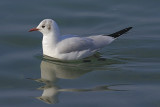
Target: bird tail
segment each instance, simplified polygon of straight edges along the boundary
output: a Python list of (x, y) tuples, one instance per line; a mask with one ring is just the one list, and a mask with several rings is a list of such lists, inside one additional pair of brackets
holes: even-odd
[(116, 38), (122, 35), (123, 34), (127, 33), (131, 28), (132, 30), (132, 27), (128, 27), (128, 28), (123, 29), (117, 32), (107, 35), (102, 35), (105, 36), (110, 36)]

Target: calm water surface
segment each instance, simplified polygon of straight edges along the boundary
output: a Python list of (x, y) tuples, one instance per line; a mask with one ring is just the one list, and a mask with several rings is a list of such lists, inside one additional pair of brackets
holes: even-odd
[[(130, 0), (132, 1), (125, 0), (121, 1), (117, 0), (71, 0), (65, 1), (47, 0), (16, 0), (12, 1), (8, 0), (1, 0), (0, 7), (0, 17), (1, 21), (0, 32), (0, 104), (1, 107), (45, 107), (49, 106), (60, 107), (121, 107), (160, 107), (160, 29), (160, 16), (159, 12), (160, 8), (160, 1), (156, 0), (149, 1), (143, 0)], [(99, 61), (93, 58), (91, 62), (69, 62), (71, 63), (53, 61), (43, 58), (42, 54), (41, 43), (42, 35), (38, 32), (29, 33), (28, 30), (33, 27), (37, 26), (41, 20), (46, 18), (52, 18), (58, 23), (62, 34), (70, 34), (70, 33), (83, 36), (87, 36), (89, 34), (109, 34), (127, 27), (131, 26), (135, 27), (126, 35), (122, 36), (101, 51), (102, 55), (107, 60), (103, 61)]]

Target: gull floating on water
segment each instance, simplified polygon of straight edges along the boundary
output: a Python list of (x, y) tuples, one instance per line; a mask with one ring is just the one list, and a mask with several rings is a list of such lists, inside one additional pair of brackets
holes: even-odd
[(106, 46), (116, 39), (116, 38), (125, 33), (129, 31), (132, 27), (129, 27), (119, 31), (112, 34), (107, 35), (105, 34), (92, 36), (84, 37), (80, 37), (76, 35), (67, 35), (61, 36), (60, 33), (59, 28), (55, 21), (51, 19), (44, 19), (37, 27), (30, 30), (29, 31), (29, 32), (34, 31), (40, 31), (43, 35), (42, 46), (43, 50), (43, 54), (47, 56), (62, 60), (76, 60), (85, 58), (91, 56), (101, 49), (102, 48)]

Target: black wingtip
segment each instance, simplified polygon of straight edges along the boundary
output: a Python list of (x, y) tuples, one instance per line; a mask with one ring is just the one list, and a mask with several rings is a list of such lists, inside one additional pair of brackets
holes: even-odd
[(129, 30), (133, 28), (134, 27), (130, 27), (126, 28), (112, 34), (106, 35), (103, 36), (110, 36), (116, 38), (122, 35), (123, 34), (124, 34), (129, 31)]

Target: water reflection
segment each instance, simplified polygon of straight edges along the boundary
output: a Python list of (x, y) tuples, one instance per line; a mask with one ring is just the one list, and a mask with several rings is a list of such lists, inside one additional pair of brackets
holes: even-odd
[[(110, 85), (98, 86), (91, 88), (87, 89), (73, 89), (75, 88), (69, 89), (65, 89), (59, 88), (57, 84), (56, 83), (58, 79), (74, 79), (79, 77), (87, 73), (97, 69), (104, 68), (100, 66), (102, 66), (106, 65), (106, 62), (102, 64), (95, 68), (95, 66), (90, 63), (76, 63), (76, 61), (73, 65), (73, 63), (64, 63), (52, 61), (44, 59), (43, 59), (40, 66), (41, 66), (41, 78), (39, 79), (32, 79), (32, 80), (43, 83), (46, 85), (39, 88), (37, 89), (42, 90), (43, 90), (43, 92), (41, 96), (36, 98), (49, 104), (56, 103), (58, 102), (58, 94), (61, 92), (81, 92), (98, 91), (125, 91), (123, 90), (112, 89), (111, 86), (118, 86), (116, 85)], [(89, 65), (91, 66), (93, 67), (89, 67)], [(112, 64), (114, 62), (113, 60)], [(98, 65), (95, 63), (94, 63), (94, 64)]]

